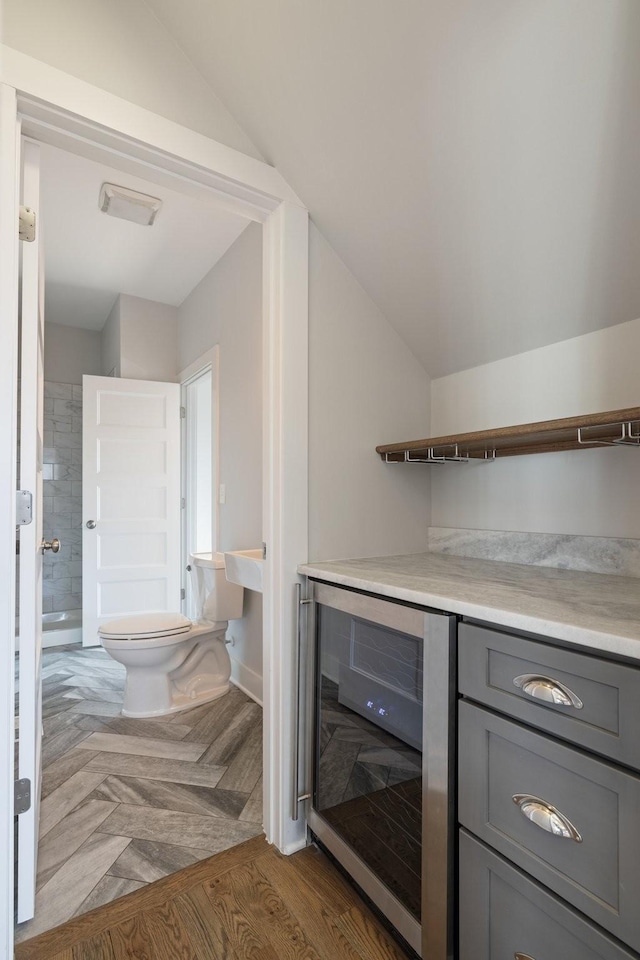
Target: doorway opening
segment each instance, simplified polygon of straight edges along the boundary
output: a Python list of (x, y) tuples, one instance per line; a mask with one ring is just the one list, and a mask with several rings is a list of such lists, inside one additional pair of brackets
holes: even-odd
[(182, 502), (183, 612), (193, 620), (197, 615), (192, 580), (189, 576), (190, 558), (195, 554), (207, 554), (216, 550), (218, 542), (219, 452), (218, 407), (218, 351), (215, 347), (180, 375), (181, 390), (182, 448)]
[[(45, 268), (44, 429), (44, 536), (61, 540), (60, 552), (47, 556), (43, 592), (44, 616), (77, 616), (73, 635), (49, 631), (42, 669), (44, 718), (39, 856), (35, 917), (15, 930), (21, 941), (262, 831), (262, 713), (255, 645), (261, 658), (261, 607), (248, 601), (228, 632), (254, 642), (252, 665), (242, 664), (243, 643), (233, 646), (232, 688), (219, 698), (161, 716), (134, 719), (121, 716), (125, 669), (101, 648), (93, 624), (132, 614), (181, 610), (183, 588), (188, 617), (196, 617), (184, 559), (194, 553), (213, 554), (219, 546), (218, 499), (218, 420), (233, 422), (234, 441), (261, 451), (262, 404), (245, 417), (238, 416), (236, 393), (218, 394), (217, 361), (193, 369), (204, 346), (231, 369), (244, 366), (261, 399), (262, 306), (261, 301), (262, 238), (260, 226), (211, 208), (200, 212), (199, 236), (187, 247), (187, 231), (193, 232), (195, 201), (150, 181), (145, 192), (161, 194), (164, 207), (154, 228), (105, 218), (96, 208), (100, 182), (115, 180), (136, 189), (141, 179), (46, 144), (40, 144)], [(134, 415), (118, 386), (142, 396), (144, 384), (172, 387), (164, 392), (180, 436), (180, 405), (185, 407), (182, 454), (176, 472), (184, 484), (172, 494), (156, 466), (155, 412), (143, 404)], [(262, 475), (258, 469), (225, 523), (225, 548), (245, 548), (261, 541)], [(174, 516), (175, 542), (166, 539), (163, 510)], [(93, 408), (87, 402), (94, 380), (106, 386)], [(207, 305), (216, 292), (225, 303), (212, 318)], [(170, 566), (172, 586), (160, 583), (160, 565)], [(235, 293), (240, 280), (253, 298), (249, 304)], [(165, 217), (163, 242), (144, 232), (161, 226)], [(250, 669), (254, 685), (234, 683)], [(89, 415), (104, 433), (87, 433)], [(233, 451), (227, 450), (227, 471), (234, 476)], [(86, 614), (90, 593), (96, 617)], [(233, 513), (244, 519), (241, 527), (234, 527)], [(255, 533), (243, 522), (252, 516)], [(127, 429), (142, 431), (127, 440)], [(250, 323), (240, 337), (236, 327)]]

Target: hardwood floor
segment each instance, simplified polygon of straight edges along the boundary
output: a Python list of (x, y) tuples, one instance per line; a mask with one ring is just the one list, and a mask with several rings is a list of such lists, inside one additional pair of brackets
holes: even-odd
[(312, 846), (288, 858), (281, 855), (262, 838), (256, 838), (200, 862), (26, 942), (16, 947), (15, 960), (224, 960), (408, 960), (406, 956), (359, 897), (322, 853)]
[(43, 776), (35, 919), (16, 927), (17, 942), (31, 937), (225, 849), (262, 834), (262, 720), (260, 707), (235, 687), (221, 699), (164, 718), (133, 720), (120, 717), (125, 671), (100, 648), (83, 649), (76, 646), (43, 650)]

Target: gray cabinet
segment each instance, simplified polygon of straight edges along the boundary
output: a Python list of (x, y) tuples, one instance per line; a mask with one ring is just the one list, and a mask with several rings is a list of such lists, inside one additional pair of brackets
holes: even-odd
[(460, 960), (590, 960), (640, 956), (640, 674), (639, 668), (473, 624), (459, 625), (459, 722), (458, 772)]
[(536, 960), (632, 960), (635, 956), (558, 898), (465, 832), (460, 831), (460, 919), (459, 960), (511, 960), (519, 956)]
[(474, 705), (462, 702), (459, 709), (459, 820), (462, 825), (635, 949), (640, 949), (640, 911), (637, 904), (640, 885), (640, 778)]
[(640, 668), (615, 662), (515, 636), (489, 628), (464, 623), (459, 625), (459, 690), (463, 695), (613, 760), (640, 770)]

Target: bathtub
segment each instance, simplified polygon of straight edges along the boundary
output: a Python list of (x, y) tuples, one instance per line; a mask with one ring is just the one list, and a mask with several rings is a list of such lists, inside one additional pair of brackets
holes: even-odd
[(42, 647), (48, 647), (82, 642), (82, 619), (80, 610), (66, 612), (44, 613), (42, 617)]

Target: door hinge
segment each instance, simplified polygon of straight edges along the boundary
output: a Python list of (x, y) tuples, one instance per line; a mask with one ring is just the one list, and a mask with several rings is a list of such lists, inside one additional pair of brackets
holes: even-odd
[(14, 814), (17, 815), (27, 812), (31, 806), (31, 781), (26, 778), (14, 781)]
[(180, 594), (181, 596), (181, 600), (185, 600), (186, 598), (186, 592), (185, 588), (181, 588)]
[(181, 509), (185, 509), (186, 505), (186, 501), (184, 497), (182, 498), (181, 499)]
[(31, 523), (33, 518), (32, 512), (33, 510), (33, 497), (31, 492), (26, 490), (18, 490), (16, 493), (16, 525), (26, 525)]
[(28, 207), (24, 206), (20, 206), (19, 213), (19, 239), (28, 242), (33, 242), (36, 238), (36, 215), (35, 211)]
[(183, 406), (181, 406), (180, 409), (180, 417), (181, 419), (185, 419), (186, 417), (186, 408)]

